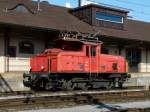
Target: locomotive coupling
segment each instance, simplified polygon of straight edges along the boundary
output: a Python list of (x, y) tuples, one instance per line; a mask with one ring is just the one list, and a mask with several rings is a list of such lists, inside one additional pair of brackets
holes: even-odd
[(131, 78), (131, 74), (127, 74), (127, 77), (130, 78)]
[(26, 73), (24, 73), (23, 76), (23, 82), (24, 86), (29, 87), (32, 85), (31, 82), (31, 75)]

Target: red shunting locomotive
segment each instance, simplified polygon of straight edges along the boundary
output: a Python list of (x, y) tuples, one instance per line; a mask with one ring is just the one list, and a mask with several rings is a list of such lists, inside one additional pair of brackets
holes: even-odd
[(43, 50), (45, 51), (41, 53), (30, 59), (30, 63), (31, 69), (29, 73), (24, 73), (23, 78), (24, 78), (23, 82), (25, 86), (36, 89), (42, 88), (47, 89), (54, 89), (58, 88), (62, 89), (71, 90), (78, 88), (85, 90), (89, 88), (96, 88), (105, 87), (109, 89), (114, 87), (118, 87), (122, 88), (124, 83), (130, 76), (127, 72), (127, 66), (126, 61), (123, 56), (118, 56), (103, 54), (101, 52), (101, 47), (102, 43), (100, 42), (96, 42), (88, 40), (85, 41), (77, 39), (72, 39), (69, 38), (65, 39), (59, 39), (54, 43), (56, 44), (54, 48)]

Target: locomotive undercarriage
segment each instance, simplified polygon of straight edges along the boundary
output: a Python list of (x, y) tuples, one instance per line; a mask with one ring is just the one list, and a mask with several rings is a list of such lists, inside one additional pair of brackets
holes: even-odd
[(130, 78), (130, 75), (126, 73), (31, 73), (29, 74), (25, 74), (23, 75), (24, 79), (23, 81), (24, 85), (31, 88), (31, 89), (42, 90), (40, 89), (49, 90), (53, 90), (57, 89), (66, 90), (70, 90), (79, 89), (86, 90), (94, 88), (104, 88), (108, 89), (117, 88), (122, 88), (125, 81), (129, 78)]

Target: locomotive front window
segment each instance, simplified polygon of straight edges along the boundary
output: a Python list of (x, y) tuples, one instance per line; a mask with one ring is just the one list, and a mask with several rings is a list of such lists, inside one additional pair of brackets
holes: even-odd
[(89, 46), (86, 46), (86, 56), (89, 56)]
[(91, 56), (96, 56), (96, 47), (95, 46), (91, 46)]
[(82, 44), (78, 42), (73, 42), (69, 41), (67, 42), (57, 42), (55, 46), (57, 47), (55, 48), (59, 48), (63, 50), (70, 51), (81, 51), (82, 49)]

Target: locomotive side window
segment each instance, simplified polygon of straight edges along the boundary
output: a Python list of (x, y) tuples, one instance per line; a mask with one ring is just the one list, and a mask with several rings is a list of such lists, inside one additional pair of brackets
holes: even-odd
[(112, 66), (113, 70), (117, 70), (118, 68), (118, 64), (117, 63), (113, 63)]
[(96, 47), (95, 46), (91, 46), (91, 56), (96, 56)]
[(89, 56), (89, 46), (86, 46), (86, 56)]
[(109, 49), (108, 48), (102, 47), (101, 49), (101, 53), (104, 54), (109, 54)]

